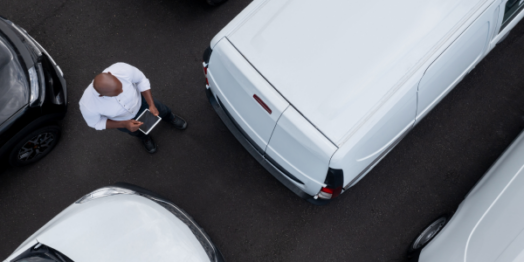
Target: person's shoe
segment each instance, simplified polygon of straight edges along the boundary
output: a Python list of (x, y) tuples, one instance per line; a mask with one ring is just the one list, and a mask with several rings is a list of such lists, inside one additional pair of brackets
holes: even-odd
[(180, 117), (176, 115), (175, 114), (173, 120), (169, 121), (174, 127), (180, 130), (183, 130), (187, 128), (187, 122), (183, 119)]
[(154, 142), (151, 136), (147, 135), (141, 139), (143, 144), (148, 152), (152, 154), (156, 152), (157, 150), (157, 146)]

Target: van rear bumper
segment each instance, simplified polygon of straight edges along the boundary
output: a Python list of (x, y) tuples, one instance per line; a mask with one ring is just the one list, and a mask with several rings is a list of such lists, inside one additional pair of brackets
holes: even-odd
[(213, 108), (229, 130), (244, 147), (263, 167), (290, 190), (300, 197), (315, 205), (324, 205), (330, 202), (329, 200), (315, 199), (310, 195), (301, 190), (298, 186), (294, 185), (289, 179), (301, 182), (294, 177), (290, 177), (273, 164), (271, 162), (265, 155), (261, 149), (252, 142), (250, 140), (235, 122), (235, 120), (230, 117), (228, 112), (222, 107), (215, 97), (210, 89), (206, 87), (206, 94)]

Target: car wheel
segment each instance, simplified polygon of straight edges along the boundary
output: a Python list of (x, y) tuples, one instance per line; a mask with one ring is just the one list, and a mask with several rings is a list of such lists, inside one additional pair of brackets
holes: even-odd
[(9, 161), (11, 165), (17, 167), (31, 164), (45, 157), (56, 145), (60, 137), (61, 131), (59, 126), (55, 125), (50, 125), (38, 129), (32, 132), (18, 142), (12, 150), (9, 156)]
[(440, 217), (425, 228), (422, 232), (413, 242), (410, 246), (407, 254), (411, 254), (421, 249), (431, 241), (442, 229), (447, 223), (449, 220), (450, 216), (446, 215)]
[(208, 4), (212, 6), (216, 6), (221, 4), (227, 1), (228, 0), (206, 0)]

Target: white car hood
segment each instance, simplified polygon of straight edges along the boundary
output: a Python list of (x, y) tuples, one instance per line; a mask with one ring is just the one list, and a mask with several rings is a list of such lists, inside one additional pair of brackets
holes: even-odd
[(156, 261), (210, 261), (203, 248), (191, 231), (186, 225), (163, 207), (148, 199), (137, 195), (118, 195), (93, 200), (82, 204), (73, 204), (57, 216), (39, 231), (36, 235), (38, 241), (59, 251), (76, 262), (121, 261), (131, 262)]
[(241, 25), (227, 33), (227, 38), (264, 77), (303, 115), (335, 144), (340, 145), (349, 139), (352, 130), (371, 117), (407, 78), (422, 66), (437, 49), (440, 41), (456, 30), (456, 25), (478, 8), (486, 0), (400, 0), (396, 1), (386, 0), (371, 1), (337, 0), (322, 1), (314, 0), (265, 0), (254, 0), (258, 7)]

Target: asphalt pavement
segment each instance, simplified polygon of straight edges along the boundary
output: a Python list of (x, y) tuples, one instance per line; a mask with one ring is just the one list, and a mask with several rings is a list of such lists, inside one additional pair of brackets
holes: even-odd
[[(250, 0), (232, 0), (217, 8), (208, 7), (203, 0), (45, 0), (1, 0), (0, 13), (23, 27), (46, 48), (63, 70), (67, 81), (70, 101), (68, 114), (62, 123), (63, 137), (54, 151), (40, 162), (25, 168), (10, 168), (3, 164), (0, 176), (0, 259), (4, 259), (27, 238), (70, 204), (91, 191), (118, 181), (133, 183), (162, 194), (190, 213), (207, 232), (229, 261), (404, 261), (406, 248), (423, 227), (441, 214), (453, 212), (468, 192), (524, 127), (524, 23), (519, 24), (504, 42), (500, 43), (400, 144), (357, 185), (327, 206), (314, 206), (295, 196), (259, 165), (231, 134), (210, 106), (204, 92), (205, 84), (201, 66), (201, 58), (212, 37), (248, 4)], [(78, 102), (84, 90), (96, 74), (115, 62), (127, 62), (141, 69), (151, 81), (153, 95), (189, 121), (188, 129), (182, 132), (162, 123), (151, 133), (160, 147), (155, 155), (148, 155), (138, 140), (115, 130), (97, 131), (87, 127), (79, 111)]]

